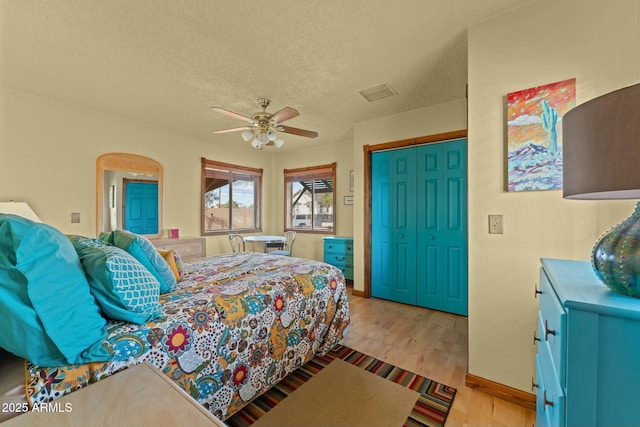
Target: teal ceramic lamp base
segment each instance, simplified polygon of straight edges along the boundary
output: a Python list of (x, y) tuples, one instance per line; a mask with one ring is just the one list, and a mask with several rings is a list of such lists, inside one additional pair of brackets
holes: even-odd
[(634, 297), (640, 298), (640, 203), (638, 203), (632, 215), (605, 234), (596, 242), (592, 254), (592, 264), (596, 274), (602, 282), (612, 290), (618, 293)]

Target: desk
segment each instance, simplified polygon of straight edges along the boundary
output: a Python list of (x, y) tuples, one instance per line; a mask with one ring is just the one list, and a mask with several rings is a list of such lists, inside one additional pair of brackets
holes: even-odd
[(263, 252), (266, 252), (267, 246), (269, 244), (280, 244), (284, 245), (286, 243), (286, 239), (284, 236), (262, 235), (253, 235), (249, 236), (244, 236), (243, 239), (246, 242), (254, 244), (257, 243), (261, 243), (263, 246)]

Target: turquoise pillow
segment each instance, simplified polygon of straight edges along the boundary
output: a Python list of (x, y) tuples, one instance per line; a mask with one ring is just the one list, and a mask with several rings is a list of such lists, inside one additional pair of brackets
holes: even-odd
[(77, 254), (66, 236), (51, 226), (13, 215), (0, 214), (0, 329), (0, 347), (37, 365), (50, 367), (109, 360), (111, 355), (102, 345), (107, 336), (105, 319), (101, 316), (95, 300), (91, 293)]
[(122, 249), (105, 243), (100, 240), (79, 236), (69, 236), (79, 256), (91, 289), (104, 315), (109, 318), (138, 324), (142, 324), (162, 316), (163, 312), (159, 300), (160, 284), (154, 276), (139, 262), (132, 256)]
[(125, 250), (135, 258), (153, 274), (157, 278), (161, 285), (160, 292), (162, 294), (174, 291), (177, 285), (177, 281), (173, 272), (167, 262), (158, 252), (156, 248), (147, 238), (124, 230), (116, 230), (109, 233), (100, 233), (100, 239), (106, 242)]

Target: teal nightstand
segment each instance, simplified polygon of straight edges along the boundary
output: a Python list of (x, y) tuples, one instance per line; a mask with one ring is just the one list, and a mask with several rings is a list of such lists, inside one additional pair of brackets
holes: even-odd
[(324, 262), (333, 265), (342, 271), (346, 279), (353, 280), (353, 237), (341, 237), (333, 236), (324, 238)]

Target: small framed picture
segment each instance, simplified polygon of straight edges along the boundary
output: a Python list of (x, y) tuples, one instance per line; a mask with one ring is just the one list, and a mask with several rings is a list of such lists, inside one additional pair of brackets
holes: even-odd
[[(350, 173), (350, 192), (354, 192), (354, 185), (355, 177), (354, 170), (351, 170)], [(346, 205), (346, 202), (345, 203)]]
[(344, 205), (353, 205), (354, 203), (354, 196), (344, 196)]

